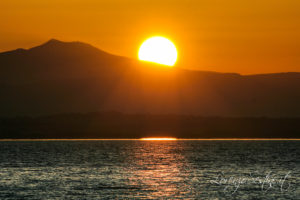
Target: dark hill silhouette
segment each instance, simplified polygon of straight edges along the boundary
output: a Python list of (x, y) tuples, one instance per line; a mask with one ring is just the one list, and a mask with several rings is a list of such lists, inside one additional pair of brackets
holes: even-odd
[(299, 138), (300, 130), (300, 118), (240, 118), (206, 117), (178, 115), (160, 115), (138, 114), (125, 114), (114, 112), (102, 112), (100, 113), (94, 113), (78, 114), (80, 113), (54, 115), (35, 117), (21, 117), (6, 119), (0, 119), (0, 139), (31, 139), (52, 138), (56, 139), (71, 138), (131, 138), (154, 137), (200, 138)]
[(18, 49), (14, 51), (5, 52), (0, 54), (0, 65), (1, 81), (7, 83), (29, 83), (37, 81), (52, 80), (56, 80), (79, 79), (95, 77), (95, 74), (100, 73), (105, 73), (105, 71), (113, 66), (115, 68), (121, 67), (127, 63), (130, 60), (119, 56), (111, 55), (92, 46), (84, 43), (76, 42), (68, 42), (70, 43), (63, 42), (53, 39), (52, 39), (47, 42), (39, 46), (26, 50), (22, 49)]
[(148, 113), (165, 114), (169, 113), (208, 116), (231, 116), (240, 117), (244, 116), (295, 117), (300, 117), (300, 73), (287, 73), (252, 75), (244, 76), (234, 73), (222, 73), (186, 70), (179, 67), (171, 68), (165, 68), (158, 65), (147, 63), (142, 63), (135, 60), (110, 54), (100, 50), (90, 45), (79, 42), (63, 42), (52, 39), (44, 44), (27, 50), (23, 49), (0, 53), (0, 116), (38, 115), (62, 113), (106, 111), (113, 110), (126, 113)]

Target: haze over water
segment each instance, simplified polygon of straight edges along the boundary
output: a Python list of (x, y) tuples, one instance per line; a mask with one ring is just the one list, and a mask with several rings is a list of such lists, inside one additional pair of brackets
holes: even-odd
[[(299, 141), (204, 141), (194, 140), (186, 141), (182, 140), (172, 141), (141, 141), (137, 140), (115, 141), (100, 141), (2, 141), (0, 145), (0, 199), (7, 199), (107, 199), (253, 199), (297, 199), (300, 194), (299, 184), (300, 166), (299, 153), (300, 155)], [(238, 182), (239, 178), (244, 178), (244, 182), (237, 187), (234, 183)]]

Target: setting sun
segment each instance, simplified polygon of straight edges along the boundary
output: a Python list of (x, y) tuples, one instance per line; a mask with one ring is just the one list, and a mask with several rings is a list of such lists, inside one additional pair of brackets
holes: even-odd
[(177, 59), (177, 50), (174, 44), (168, 39), (163, 37), (157, 36), (156, 37), (152, 37), (143, 42), (143, 43), (139, 49), (138, 56), (139, 60), (152, 62), (169, 66), (173, 66), (176, 63)]

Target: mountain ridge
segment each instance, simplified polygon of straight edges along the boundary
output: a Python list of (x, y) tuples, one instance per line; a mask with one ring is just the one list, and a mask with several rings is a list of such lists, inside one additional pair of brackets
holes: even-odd
[[(60, 46), (61, 47), (66, 47), (71, 45), (73, 46), (89, 48), (102, 53), (113, 56), (121, 58), (124, 58), (132, 61), (139, 62), (139, 61), (134, 59), (122, 56), (109, 53), (90, 44), (84, 42), (78, 41), (69, 41), (67, 42), (63, 41), (53, 38), (51, 38), (45, 42), (40, 45), (35, 46), (27, 49), (23, 48), (19, 48), (7, 51), (0, 52), (0, 56), (2, 55), (16, 53), (27, 53), (33, 50), (39, 50), (44, 48), (46, 49)], [(300, 73), (300, 72), (292, 72), (294, 71), (282, 72), (267, 73), (257, 74), (246, 74), (246, 75), (235, 72), (222, 72), (212, 71), (202, 70), (190, 69), (180, 68), (189, 71), (201, 72), (206, 73), (213, 73), (234, 75), (245, 76), (266, 76), (270, 75), (271, 76), (291, 74), (294, 75), (299, 75)], [(157, 64), (151, 63), (155, 66)]]
[(157, 65), (107, 53), (86, 43), (76, 42), (64, 42), (52, 39), (41, 45), (25, 50), (18, 50), (0, 53), (0, 111), (0, 116), (33, 115), (61, 113), (109, 111), (113, 110), (126, 113), (143, 113), (166, 114), (166, 113), (211, 116), (251, 116), (258, 117), (262, 116), (275, 117), (300, 117), (300, 111), (300, 72), (288, 72), (267, 74), (243, 75), (236, 73), (224, 73), (205, 71), (188, 70), (180, 67), (168, 68)]

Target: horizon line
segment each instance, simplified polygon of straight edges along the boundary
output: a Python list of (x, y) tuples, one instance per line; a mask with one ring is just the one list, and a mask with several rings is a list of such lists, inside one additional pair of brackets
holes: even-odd
[(190, 141), (194, 140), (199, 141), (300, 141), (300, 138), (176, 138), (176, 140), (142, 140), (142, 138), (89, 138), (91, 139), (85, 138), (81, 138), (83, 139), (77, 138), (67, 138), (61, 139), (55, 138), (57, 139), (53, 139), (47, 138), (49, 139), (0, 139), (0, 142), (11, 141), (127, 141), (131, 140), (136, 141), (168, 141), (172, 142), (177, 141)]

